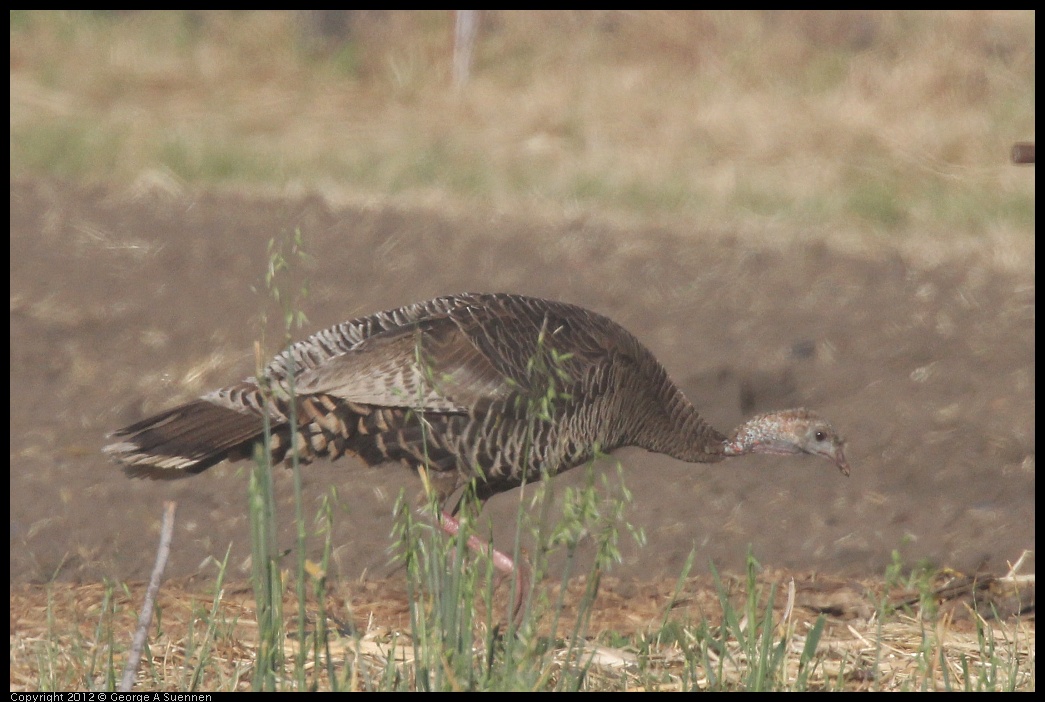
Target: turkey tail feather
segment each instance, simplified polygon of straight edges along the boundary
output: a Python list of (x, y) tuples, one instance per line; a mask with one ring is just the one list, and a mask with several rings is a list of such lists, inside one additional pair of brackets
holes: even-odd
[(105, 453), (133, 469), (160, 469), (197, 473), (227, 458), (231, 452), (250, 443), (261, 435), (263, 428), (261, 418), (255, 414), (246, 414), (215, 404), (204, 399), (197, 399), (114, 432), (111, 436), (115, 441), (104, 448)]

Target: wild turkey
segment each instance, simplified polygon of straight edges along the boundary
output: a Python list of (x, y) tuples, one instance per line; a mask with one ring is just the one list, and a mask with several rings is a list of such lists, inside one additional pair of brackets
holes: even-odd
[[(463, 294), (441, 297), (349, 321), (317, 333), (275, 357), (264, 370), (261, 382), (252, 377), (118, 430), (104, 452), (133, 470), (150, 473), (199, 472), (225, 459), (246, 456), (263, 431), (263, 413), (270, 415), (275, 460), (286, 457), (292, 444), (305, 463), (318, 455), (354, 454), (370, 465), (397, 460), (423, 470), (443, 507), (458, 489), (472, 481), (479, 500), (540, 478), (544, 469), (550, 476), (588, 461), (596, 454), (631, 444), (691, 462), (707, 463), (749, 453), (804, 454), (823, 456), (849, 475), (843, 441), (828, 422), (810, 410), (794, 409), (759, 415), (725, 436), (706, 423), (651, 352), (626, 330), (604, 316), (570, 304), (511, 294)], [(449, 531), (456, 531), (456, 520), (444, 511), (441, 524)], [(291, 397), (295, 403), (296, 428), (291, 427)]]

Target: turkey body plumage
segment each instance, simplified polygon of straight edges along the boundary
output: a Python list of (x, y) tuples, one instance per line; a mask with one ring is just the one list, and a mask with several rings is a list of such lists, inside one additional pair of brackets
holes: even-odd
[(225, 459), (245, 456), (263, 434), (267, 414), (277, 461), (294, 449), (305, 463), (315, 456), (353, 454), (372, 466), (394, 460), (422, 469), (442, 502), (471, 480), (480, 499), (587, 462), (596, 454), (630, 444), (692, 462), (712, 462), (749, 452), (818, 454), (831, 460), (848, 475), (842, 440), (825, 420), (809, 410), (789, 410), (756, 417), (727, 437), (706, 423), (650, 351), (625, 329), (604, 316), (570, 304), (511, 294), (465, 294), (442, 297), (359, 318), (327, 329), (293, 345), (272, 360), (259, 376), (218, 390), (114, 432), (105, 452), (132, 470), (153, 474), (201, 471)]

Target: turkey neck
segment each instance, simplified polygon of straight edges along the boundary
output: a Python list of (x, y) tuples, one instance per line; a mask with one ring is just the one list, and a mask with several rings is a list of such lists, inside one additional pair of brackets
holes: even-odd
[(617, 394), (619, 418), (623, 427), (621, 445), (634, 445), (654, 452), (663, 453), (687, 462), (713, 462), (725, 458), (723, 451), (727, 438), (704, 420), (695, 408), (668, 376), (664, 369), (649, 352), (640, 352), (641, 372), (625, 372), (621, 380), (623, 386)]

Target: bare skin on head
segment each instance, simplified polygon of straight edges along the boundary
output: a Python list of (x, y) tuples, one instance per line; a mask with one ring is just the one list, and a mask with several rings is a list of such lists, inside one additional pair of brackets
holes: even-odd
[(835, 463), (842, 474), (849, 477), (850, 467), (844, 453), (845, 442), (829, 422), (814, 412), (800, 408), (767, 413), (754, 417), (738, 427), (723, 446), (724, 456), (735, 456), (757, 453), (782, 455), (805, 454), (820, 456)]

